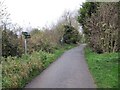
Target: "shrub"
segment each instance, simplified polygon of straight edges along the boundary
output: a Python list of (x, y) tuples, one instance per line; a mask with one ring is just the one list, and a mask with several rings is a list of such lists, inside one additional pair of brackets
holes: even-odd
[(18, 58), (19, 57), (10, 57), (10, 56), (6, 58), (2, 57), (1, 59), (3, 60), (1, 60), (2, 66), (2, 88), (21, 88), (25, 86), (27, 82), (28, 82), (33, 79), (33, 78), (39, 74), (40, 74), (41, 71), (48, 67), (49, 64), (50, 66), (50, 62), (51, 63), (61, 55), (64, 51), (69, 49), (75, 46), (71, 46), (65, 45), (64, 48), (62, 46), (59, 50), (55, 50), (55, 52), (53, 54), (45, 52), (41, 50), (38, 52), (34, 52), (30, 55), (22, 55), (22, 56)]
[[(31, 56), (27, 55), (24, 55), (20, 58), (12, 57), (8, 57), (7, 56), (6, 61), (2, 61), (2, 69), (3, 67), (2, 72), (2, 77), (3, 75), (2, 79), (2, 83), (3, 83), (2, 87), (5, 88), (17, 88), (22, 86), (24, 82), (28, 81), (31, 76), (33, 72), (39, 72), (43, 69), (42, 67), (42, 63), (43, 65), (40, 55), (40, 53), (34, 52)], [(47, 57), (47, 54), (46, 55)]]
[(78, 31), (72, 26), (68, 25), (65, 25), (64, 27), (65, 31), (64, 29), (65, 32), (63, 36), (63, 42), (67, 44), (77, 44), (80, 40), (80, 35)]

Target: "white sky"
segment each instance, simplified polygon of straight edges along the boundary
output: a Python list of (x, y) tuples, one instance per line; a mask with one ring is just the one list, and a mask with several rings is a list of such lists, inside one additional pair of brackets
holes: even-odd
[(11, 14), (10, 16), (11, 20), (15, 23), (17, 23), (22, 26), (24, 26), (29, 25), (29, 21), (32, 27), (38, 27), (36, 26), (42, 27), (46, 25), (51, 25), (51, 24), (56, 22), (66, 9), (67, 10), (72, 10), (70, 11), (77, 9), (79, 9), (80, 5), (86, 0), (5, 0), (5, 5), (9, 8), (7, 9), (10, 14)]

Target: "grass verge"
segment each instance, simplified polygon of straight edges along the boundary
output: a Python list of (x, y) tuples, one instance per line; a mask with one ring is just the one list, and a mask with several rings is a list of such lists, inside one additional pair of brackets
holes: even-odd
[(48, 53), (43, 51), (35, 52), (30, 55), (23, 55), (21, 58), (13, 57), (2, 58), (2, 88), (22, 88), (29, 82), (39, 74), (45, 69), (53, 62), (59, 57), (67, 50), (72, 48), (76, 45), (64, 45), (64, 46), (57, 48), (54, 53)]
[(118, 62), (119, 56), (118, 58), (118, 53), (109, 53), (99, 54), (92, 52), (92, 50), (90, 48), (86, 47), (85, 50), (85, 54), (86, 60), (87, 62), (92, 75), (99, 89), (100, 88), (118, 88)]

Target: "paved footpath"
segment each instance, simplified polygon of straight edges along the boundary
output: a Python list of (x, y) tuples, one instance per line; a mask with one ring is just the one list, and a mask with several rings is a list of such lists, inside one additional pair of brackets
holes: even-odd
[(81, 45), (79, 46), (74, 48), (70, 50), (69, 50), (63, 54), (60, 58), (53, 63), (45, 70), (39, 75), (28, 84), (27, 84), (25, 88), (95, 88), (96, 86), (88, 69), (88, 67), (84, 58), (84, 53), (83, 48), (84, 50), (85, 45)]

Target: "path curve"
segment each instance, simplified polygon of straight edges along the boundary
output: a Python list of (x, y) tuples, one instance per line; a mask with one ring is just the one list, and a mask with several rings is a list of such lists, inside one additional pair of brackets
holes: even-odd
[(88, 67), (84, 58), (84, 53), (83, 48), (84, 50), (85, 45), (81, 45), (79, 46), (74, 48), (70, 50), (69, 50), (63, 54), (60, 58), (53, 63), (45, 70), (39, 75), (28, 84), (27, 84), (25, 88), (95, 88), (96, 86), (88, 69)]

